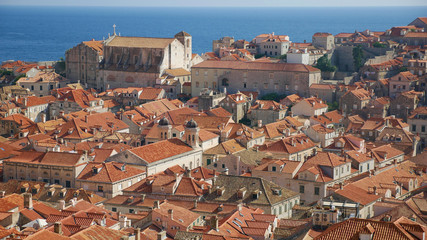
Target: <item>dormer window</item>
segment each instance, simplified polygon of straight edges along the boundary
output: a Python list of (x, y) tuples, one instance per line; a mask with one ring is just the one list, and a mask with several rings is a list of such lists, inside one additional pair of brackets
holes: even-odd
[(276, 166), (272, 166), (272, 171), (275, 172), (276, 172)]

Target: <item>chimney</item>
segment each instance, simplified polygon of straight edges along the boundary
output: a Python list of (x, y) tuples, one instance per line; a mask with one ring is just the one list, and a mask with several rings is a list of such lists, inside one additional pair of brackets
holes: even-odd
[(197, 199), (195, 200), (194, 201), (194, 209), (197, 209), (198, 205), (198, 203)]
[(60, 210), (64, 210), (65, 208), (65, 200), (60, 200), (59, 203), (59, 208)]
[(128, 227), (127, 226), (127, 217), (123, 215), (120, 215), (119, 217), (119, 221), (120, 229)]
[(85, 115), (85, 122), (88, 123), (88, 115)]
[(373, 190), (374, 195), (378, 195), (377, 191), (377, 187), (375, 186), (374, 185)]
[(155, 201), (154, 202), (154, 207), (152, 208), (156, 209), (159, 209), (160, 202), (157, 200)]
[(32, 194), (30, 193), (25, 193), (24, 195), (23, 193), (24, 199), (24, 208), (29, 209), (31, 209), (29, 210), (33, 209)]
[(63, 234), (62, 229), (62, 223), (60, 222), (55, 222), (54, 225), (54, 232), (60, 235), (61, 235)]
[(218, 231), (218, 217), (216, 216), (212, 216), (210, 220), (211, 224), (211, 228), (215, 230), (216, 231)]
[(135, 228), (137, 229), (134, 229), (135, 240), (141, 240), (140, 232), (140, 228)]
[(343, 190), (343, 183), (341, 182), (340, 181), (339, 186), (340, 190)]
[(172, 221), (173, 219), (173, 209), (169, 209), (168, 211), (168, 215)]
[(157, 234), (157, 240), (162, 240), (166, 239), (166, 231), (162, 230), (164, 231), (162, 231), (158, 233)]

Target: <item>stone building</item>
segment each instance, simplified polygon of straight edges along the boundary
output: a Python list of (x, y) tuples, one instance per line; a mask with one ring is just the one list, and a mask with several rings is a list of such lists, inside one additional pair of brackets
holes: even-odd
[(302, 115), (303, 116), (309, 117), (322, 115), (323, 113), (327, 112), (328, 108), (328, 106), (322, 99), (315, 97), (311, 97), (302, 100), (295, 104), (291, 109), (293, 115), (298, 116)]
[(394, 76), (389, 79), (389, 95), (392, 99), (396, 97), (403, 92), (404, 92), (412, 90), (416, 90), (416, 89), (418, 85), (418, 80), (419, 80), (417, 76), (408, 71), (404, 72), (401, 72)]
[(104, 44), (104, 56), (100, 66), (99, 74), (97, 79), (97, 83), (101, 90), (120, 87), (152, 87), (156, 84), (156, 80), (164, 74), (167, 69), (183, 69), (188, 70), (191, 68), (192, 52), (192, 36), (185, 32), (180, 32), (173, 38), (157, 38), (135, 37), (123, 37), (115, 35), (106, 40)]
[(390, 104), (389, 111), (390, 109), (390, 114), (395, 116), (398, 118), (402, 118), (406, 120), (406, 118), (410, 115), (413, 110), (417, 108), (418, 104), (423, 100), (424, 94), (423, 92), (409, 91), (407, 92), (403, 92), (394, 99), (392, 99)]
[(361, 88), (361, 89), (352, 90), (345, 93), (340, 99), (340, 110), (341, 110), (343, 114), (348, 114), (362, 110), (368, 104), (371, 99), (371, 93), (365, 89)]
[(198, 110), (201, 111), (207, 111), (213, 108), (214, 108), (218, 107), (221, 101), (226, 97), (226, 93), (224, 92), (217, 92), (213, 90), (206, 89), (206, 91), (201, 92), (201, 94), (198, 98)]
[(230, 94), (225, 97), (219, 104), (219, 105), (227, 111), (231, 113), (232, 113), (232, 117), (235, 122), (238, 122), (245, 117), (250, 107), (251, 99), (245, 95), (239, 92), (235, 94)]
[(258, 45), (258, 53), (270, 57), (278, 57), (285, 54), (289, 51), (291, 41), (284, 39), (279, 36), (272, 35), (265, 39), (261, 41)]
[(146, 177), (145, 172), (141, 169), (136, 168), (131, 166), (127, 166), (123, 163), (107, 162), (109, 163), (90, 163), (83, 169), (79, 175), (76, 180), (76, 188), (82, 188), (86, 190), (92, 191), (99, 195), (107, 198), (111, 198), (123, 193), (122, 190), (136, 183), (142, 179)]
[(275, 214), (279, 218), (292, 218), (292, 210), (293, 206), (298, 205), (300, 201), (299, 194), (276, 184), (259, 177), (250, 177), (226, 175), (220, 175), (215, 181), (215, 182), (210, 193), (205, 195), (205, 199), (209, 202), (234, 203), (244, 203), (248, 205), (246, 206), (263, 209), (266, 214)]
[(390, 40), (394, 41), (398, 43), (404, 43), (408, 45), (410, 45), (423, 46), (427, 44), (427, 32), (424, 31), (424, 28), (420, 28), (413, 25), (409, 25), (411, 26), (401, 26), (393, 27), (385, 32), (384, 34), (379, 37), (382, 42)]
[(230, 37), (226, 36), (218, 40), (213, 40), (212, 47), (212, 52), (213, 52), (218, 55), (221, 48), (230, 48), (233, 44), (235, 42), (234, 37)]
[(75, 112), (86, 109), (89, 111), (104, 112), (107, 110), (104, 107), (104, 102), (101, 98), (96, 98), (90, 93), (86, 91), (81, 89), (72, 90), (62, 93), (64, 94), (59, 94), (58, 98), (50, 104), (49, 111), (49, 115), (51, 119), (63, 113), (67, 114), (70, 113)]
[(285, 116), (287, 111), (287, 107), (272, 100), (257, 100), (254, 105), (250, 107), (250, 109), (248, 113), (248, 117), (251, 121), (251, 124), (254, 125), (259, 124), (257, 123), (266, 124), (273, 123), (279, 120), (282, 120)]
[(408, 118), (408, 123), (410, 126), (410, 131), (414, 134), (415, 134), (419, 135), (420, 139), (421, 148), (425, 148), (426, 147), (427, 139), (427, 128), (426, 130), (427, 124), (427, 107), (417, 107)]
[(19, 137), (24, 137), (25, 134), (28, 134), (28, 132), (23, 133), (23, 129), (27, 128), (35, 124), (34, 123), (31, 119), (30, 119), (21, 114), (14, 114), (0, 119), (0, 135), (3, 135), (12, 136), (18, 133), (19, 133)]
[(36, 96), (41, 96), (39, 97), (50, 95), (52, 90), (65, 87), (72, 81), (66, 78), (65, 78), (54, 72), (39, 72), (33, 77), (24, 78), (20, 78), (16, 83), (23, 88), (29, 89)]
[(52, 184), (59, 184), (69, 188), (74, 188), (75, 186), (77, 176), (79, 175), (90, 160), (86, 154), (59, 152), (24, 152), (18, 156), (3, 161), (4, 170), (3, 179), (5, 182), (12, 179), (32, 181), (41, 181)]
[(175, 138), (170, 138), (171, 130), (171, 125), (162, 125), (160, 131), (161, 131), (160, 135), (164, 140), (150, 144), (128, 150), (126, 150), (108, 158), (108, 162), (113, 161), (132, 165), (136, 165), (145, 170), (147, 176), (164, 170), (177, 164), (184, 168), (187, 167), (191, 170), (202, 165), (202, 149), (199, 145), (199, 133), (200, 129), (194, 120), (189, 120), (186, 125), (183, 140)]
[(334, 48), (335, 46), (335, 40), (334, 35), (333, 35), (329, 33), (325, 33), (317, 32), (319, 33), (315, 33), (312, 38), (312, 42), (313, 46), (318, 48), (322, 48), (326, 50), (330, 50)]
[(75, 82), (79, 80), (89, 88), (93, 88), (97, 89), (99, 87), (96, 82), (98, 71), (98, 64), (102, 61), (103, 57), (103, 41), (96, 41), (93, 39), (90, 41), (85, 41), (70, 49), (65, 52), (65, 56), (66, 74), (67, 78)]
[(192, 96), (198, 96), (204, 88), (218, 91), (226, 88), (231, 93), (239, 91), (248, 91), (259, 92), (259, 96), (269, 93), (289, 94), (297, 93), (301, 96), (309, 96), (309, 88), (311, 84), (320, 82), (321, 78), (320, 70), (308, 65), (284, 63), (258, 62), (226, 61), (205, 61), (192, 67)]
[(274, 182), (284, 188), (287, 188), (300, 194), (301, 201), (301, 205), (309, 205), (328, 195), (328, 187), (339, 183), (357, 174), (352, 172), (351, 161), (343, 157), (338, 156), (332, 153), (319, 152), (317, 155), (302, 163), (284, 160), (270, 161), (258, 167), (253, 170), (253, 176), (261, 177)]

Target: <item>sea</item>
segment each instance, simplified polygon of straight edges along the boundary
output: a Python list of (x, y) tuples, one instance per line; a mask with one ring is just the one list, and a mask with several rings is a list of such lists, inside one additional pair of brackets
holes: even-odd
[(116, 32), (122, 36), (159, 37), (172, 37), (181, 30), (187, 32), (193, 36), (193, 52), (198, 54), (211, 51), (212, 45), (212, 40), (227, 36), (250, 41), (256, 36), (263, 33), (272, 33), (290, 36), (290, 41), (297, 42), (310, 41), (313, 34), (317, 32), (328, 32), (333, 34), (366, 30), (383, 31), (394, 26), (402, 26), (408, 24), (417, 17), (427, 17), (427, 7), (293, 7), (264, 8), (260, 7), (214, 7), (177, 7), (173, 8), (157, 7), (84, 7), (0, 6), (0, 62), (6, 60), (47, 61), (58, 60), (65, 56), (65, 51), (82, 42), (93, 39), (101, 40), (113, 33), (113, 24), (117, 25)]

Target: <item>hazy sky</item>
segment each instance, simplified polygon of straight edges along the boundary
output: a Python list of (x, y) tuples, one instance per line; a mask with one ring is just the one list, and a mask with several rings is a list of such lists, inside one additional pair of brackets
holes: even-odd
[(76, 0), (6, 0), (0, 0), (0, 5), (10, 5), (55, 6), (180, 6), (185, 7), (192, 6), (194, 7), (209, 6), (225, 7), (230, 6), (242, 6), (251, 7), (264, 6), (268, 7), (277, 6), (339, 6), (427, 6), (427, 0), (322, 0), (243, 0), (155, 0)]

